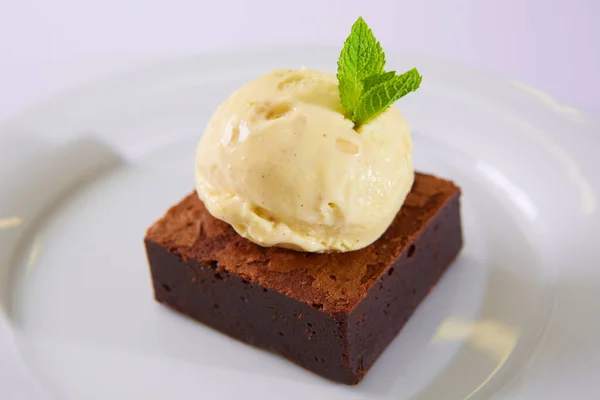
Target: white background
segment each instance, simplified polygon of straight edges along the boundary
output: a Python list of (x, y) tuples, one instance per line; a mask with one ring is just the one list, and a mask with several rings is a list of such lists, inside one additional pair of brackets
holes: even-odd
[(251, 1), (147, 0), (0, 0), (0, 120), (51, 95), (108, 73), (168, 57), (249, 46), (293, 43), (341, 45), (352, 23), (360, 13), (365, 17), (388, 52), (416, 51), (501, 74), (521, 81), (589, 113), (600, 116), (600, 104), (597, 100), (600, 87), (600, 0), (344, 0)]

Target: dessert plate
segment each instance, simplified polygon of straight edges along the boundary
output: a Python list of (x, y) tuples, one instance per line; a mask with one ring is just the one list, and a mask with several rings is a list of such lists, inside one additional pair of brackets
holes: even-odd
[(147, 226), (193, 188), (193, 162), (196, 144), (211, 113), (230, 93), (250, 79), (276, 68), (305, 66), (334, 72), (337, 49), (289, 48), (277, 50), (209, 55), (176, 60), (109, 77), (35, 107), (0, 124), (0, 392), (2, 398), (119, 399), (209, 398), (288, 399), (531, 399), (598, 398), (600, 362), (600, 276), (598, 197), (600, 193), (598, 122), (524, 84), (416, 55), (390, 56), (387, 64), (400, 71), (417, 66), (425, 78), (420, 91), (397, 102), (412, 127), (417, 169), (454, 180), (462, 187), (465, 246), (460, 257), (358, 387), (331, 383), (271, 354), (239, 343), (154, 302), (142, 239)]

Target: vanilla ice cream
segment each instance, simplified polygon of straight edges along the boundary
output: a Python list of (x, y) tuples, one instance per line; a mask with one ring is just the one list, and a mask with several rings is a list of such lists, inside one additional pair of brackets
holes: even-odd
[(398, 109), (393, 106), (355, 131), (353, 122), (343, 116), (335, 75), (303, 68), (299, 70), (277, 70), (253, 80), (232, 94), (216, 111), (210, 120), (198, 145), (195, 166), (195, 181), (198, 195), (213, 216), (228, 223), (242, 236), (262, 246), (277, 246), (311, 252), (355, 251), (372, 243), (384, 233), (401, 207), (412, 185), (414, 177), (409, 126)]

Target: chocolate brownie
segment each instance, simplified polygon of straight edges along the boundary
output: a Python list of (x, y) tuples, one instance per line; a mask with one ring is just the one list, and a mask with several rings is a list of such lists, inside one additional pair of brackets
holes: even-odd
[(227, 224), (212, 217), (194, 192), (170, 209), (164, 216), (148, 229), (145, 241), (154, 287), (155, 299), (241, 341), (273, 351), (322, 376), (347, 384), (357, 384), (403, 326), (458, 254), (462, 246), (460, 211), (460, 189), (452, 182), (429, 175), (417, 173), (413, 187), (396, 218), (381, 238), (366, 248), (352, 252), (323, 254), (299, 252), (275, 247), (267, 248), (255, 244), (240, 236)]

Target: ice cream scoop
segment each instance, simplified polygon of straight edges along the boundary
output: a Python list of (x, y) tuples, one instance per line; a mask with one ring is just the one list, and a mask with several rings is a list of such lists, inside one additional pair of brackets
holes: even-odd
[(198, 144), (195, 165), (196, 191), (211, 215), (229, 224), (242, 236), (262, 246), (278, 246), (308, 252), (342, 252), (360, 249), (377, 240), (386, 230), (403, 204), (414, 180), (412, 149), (409, 126), (398, 109), (393, 106), (356, 130), (353, 122), (345, 117), (341, 108), (336, 75), (303, 68), (298, 70), (276, 70), (251, 81), (233, 93), (215, 112), (209, 121)]

